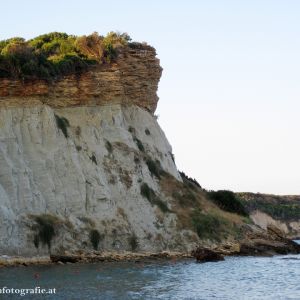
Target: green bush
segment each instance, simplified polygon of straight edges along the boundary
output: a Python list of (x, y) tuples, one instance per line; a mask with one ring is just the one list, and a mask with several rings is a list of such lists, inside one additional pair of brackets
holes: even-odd
[(141, 152), (145, 152), (145, 149), (142, 143), (138, 138), (134, 137), (134, 140), (138, 148)]
[(149, 187), (147, 183), (143, 183), (141, 186), (141, 195), (146, 198), (152, 203), (153, 199), (155, 196), (155, 192)]
[(94, 229), (90, 231), (90, 241), (94, 249), (94, 250), (98, 250), (98, 248), (100, 241), (102, 238), (102, 237), (99, 232), (98, 230)]
[(167, 205), (167, 204), (157, 197), (153, 189), (149, 187), (147, 183), (143, 183), (141, 186), (141, 195), (146, 198), (147, 198), (150, 203), (159, 207), (161, 211), (165, 213), (170, 211)]
[(210, 214), (205, 214), (198, 210), (196, 210), (193, 215), (192, 218), (192, 222), (196, 232), (201, 239), (210, 239), (219, 241), (224, 233), (222, 228), (226, 223), (226, 221), (220, 217)]
[(40, 241), (43, 245), (47, 245), (50, 252), (51, 244), (51, 242), (55, 235), (55, 226), (58, 222), (58, 220), (56, 217), (46, 214), (38, 216), (35, 216), (34, 219), (37, 225), (35, 228), (37, 231), (37, 233), (34, 237), (34, 244), (37, 249), (38, 249)]
[(67, 139), (69, 137), (67, 128), (70, 126), (69, 122), (66, 118), (62, 117), (59, 116), (55, 114), (55, 118), (57, 126), (62, 132)]
[(243, 204), (237, 196), (231, 191), (224, 190), (221, 190), (217, 191), (211, 191), (207, 192), (208, 196), (217, 206), (223, 210), (230, 212), (236, 213), (243, 216), (248, 216), (248, 213), (245, 208)]
[(155, 176), (159, 179), (162, 177), (160, 176), (164, 174), (164, 172), (159, 161), (158, 160), (154, 161), (150, 158), (149, 157), (146, 159), (146, 163), (149, 170), (152, 176), (154, 175)]
[(133, 234), (128, 238), (128, 242), (132, 251), (134, 251), (138, 248), (139, 244), (137, 236), (134, 234)]
[(188, 207), (188, 206), (192, 207), (194, 206), (197, 199), (196, 197), (190, 189), (184, 189), (180, 191), (173, 191), (172, 195), (174, 199), (178, 201), (179, 205), (183, 207)]

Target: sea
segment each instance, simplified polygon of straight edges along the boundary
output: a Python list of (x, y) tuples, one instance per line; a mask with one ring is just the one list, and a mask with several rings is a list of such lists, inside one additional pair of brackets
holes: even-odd
[(225, 261), (202, 263), (197, 263), (192, 259), (149, 262), (123, 262), (84, 264), (76, 264), (37, 266), (4, 268), (0, 269), (0, 299), (42, 299), (91, 300), (95, 299), (108, 300), (118, 299), (122, 300), (131, 299), (173, 299), (219, 299), (226, 300), (245, 299), (249, 300), (262, 299), (278, 300), (283, 299), (295, 299), (300, 300), (300, 255), (279, 255), (271, 257), (226, 257)]

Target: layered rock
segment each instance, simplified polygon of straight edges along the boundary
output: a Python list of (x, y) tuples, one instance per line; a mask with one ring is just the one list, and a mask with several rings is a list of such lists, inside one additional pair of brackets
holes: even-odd
[(223, 261), (224, 259), (224, 257), (220, 254), (219, 253), (206, 248), (200, 247), (199, 247), (194, 250), (191, 253), (193, 257), (195, 257), (197, 262), (202, 262), (200, 263), (208, 262), (212, 262)]
[(278, 254), (300, 254), (300, 245), (295, 242), (291, 240), (286, 238), (284, 233), (277, 227), (273, 225), (268, 226), (266, 231), (264, 230), (260, 230), (257, 228), (252, 227), (250, 232), (245, 236), (247, 237), (240, 241), (240, 248), (238, 254), (241, 255), (248, 255), (263, 256), (267, 255), (270, 256)]
[(154, 48), (143, 44), (140, 48), (133, 49), (129, 47), (120, 49), (116, 61), (110, 64), (96, 65), (84, 73), (70, 75), (50, 82), (43, 80), (34, 80), (26, 81), (6, 79), (0, 79), (0, 106), (14, 106), (19, 105), (26, 106), (44, 104), (57, 108), (86, 105), (90, 106), (97, 105), (126, 104), (135, 105), (144, 108), (153, 113), (156, 109), (158, 98), (156, 93), (162, 70), (156, 57), (156, 52)]

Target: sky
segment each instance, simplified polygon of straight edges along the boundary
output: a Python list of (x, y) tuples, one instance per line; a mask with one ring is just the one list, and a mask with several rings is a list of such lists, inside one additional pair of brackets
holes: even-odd
[(0, 40), (16, 36), (31, 38), (41, 34), (56, 31), (79, 35), (87, 34), (97, 31), (101, 34), (113, 31), (127, 32), (135, 41), (145, 41), (156, 48), (159, 59), (164, 70), (159, 86), (158, 94), (160, 98), (156, 114), (159, 115), (159, 122), (171, 143), (178, 168), (197, 180), (206, 189), (227, 189), (239, 192), (254, 192), (280, 194), (300, 194), (300, 17), (300, 0), (253, 0), (249, 1), (231, 0), (140, 1), (52, 0), (30, 0), (22, 1), (10, 0), (1, 2)]

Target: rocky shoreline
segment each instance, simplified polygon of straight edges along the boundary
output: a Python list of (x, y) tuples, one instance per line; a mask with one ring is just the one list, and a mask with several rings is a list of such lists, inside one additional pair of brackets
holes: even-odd
[(121, 253), (115, 252), (100, 252), (94, 251), (90, 253), (73, 253), (75, 254), (68, 253), (61, 255), (55, 255), (35, 257), (22, 257), (16, 256), (12, 257), (6, 256), (0, 256), (0, 267), (14, 267), (19, 266), (42, 265), (60, 264), (83, 263), (111, 262), (142, 262), (164, 260), (192, 259), (194, 257), (188, 253), (176, 252), (172, 252), (166, 251), (154, 253), (144, 252), (145, 253), (131, 252), (125, 252)]
[(225, 242), (215, 246), (207, 247), (200, 245), (190, 253), (184, 252), (167, 251), (157, 252), (126, 252), (90, 251), (91, 252), (81, 251), (71, 253), (67, 252), (61, 254), (52, 254), (48, 256), (26, 257), (16, 256), (12, 257), (4, 255), (0, 256), (0, 267), (8, 267), (38, 265), (85, 263), (110, 262), (151, 262), (161, 260), (167, 260), (196, 259), (197, 262), (202, 262), (223, 261), (225, 256), (268, 256), (294, 254), (300, 254), (300, 245), (292, 240), (288, 239), (276, 226), (268, 226), (267, 230), (260, 230), (257, 226), (253, 227), (250, 226), (245, 236), (242, 240), (234, 242)]
[(212, 248), (207, 248), (200, 246), (192, 251), (192, 255), (196, 258), (197, 262), (219, 261), (224, 260), (224, 256), (272, 256), (277, 255), (300, 254), (300, 244), (286, 237), (282, 231), (278, 228), (270, 224), (265, 231), (256, 226), (249, 226), (246, 230), (245, 237), (238, 242), (225, 243)]

